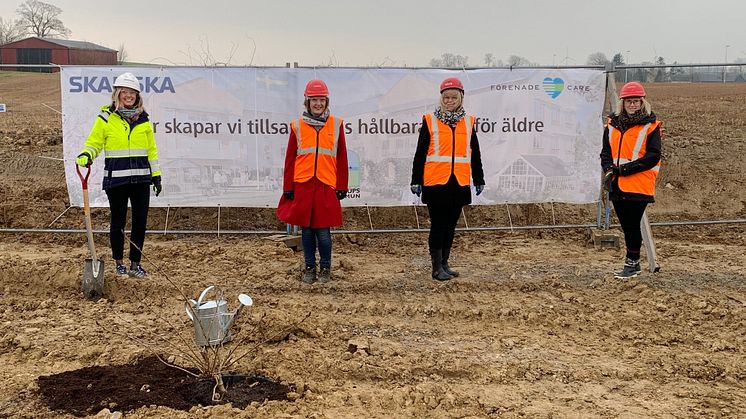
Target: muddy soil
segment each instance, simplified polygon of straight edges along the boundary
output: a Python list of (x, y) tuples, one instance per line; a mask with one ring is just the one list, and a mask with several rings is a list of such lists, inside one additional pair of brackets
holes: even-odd
[[(287, 399), (213, 405), (200, 402), (186, 409), (151, 400), (138, 407), (108, 401), (97, 409), (87, 405), (77, 412), (108, 417), (119, 411), (132, 418), (253, 417), (745, 417), (746, 410), (746, 223), (653, 227), (661, 271), (626, 281), (614, 280), (611, 272), (621, 267), (623, 250), (599, 250), (589, 245), (587, 229), (460, 231), (455, 241), (452, 265), (462, 276), (444, 284), (430, 279), (426, 233), (334, 234), (333, 280), (325, 285), (300, 283), (301, 255), (264, 235), (212, 235), (148, 234), (145, 247), (147, 280), (116, 277), (107, 259), (107, 298), (94, 302), (83, 299), (79, 283), (87, 251), (84, 234), (44, 233), (0, 233), (0, 345), (1, 417), (71, 418), (81, 395), (67, 395), (69, 403), (51, 404), (45, 376), (130, 365), (132, 369), (154, 351), (185, 368), (192, 368), (186, 345), (194, 329), (184, 313), (183, 298), (196, 298), (207, 285), (221, 284), (232, 309), (240, 292), (251, 294), (255, 304), (237, 319), (235, 340), (224, 348), (244, 356), (231, 368), (233, 372), (270, 378), (290, 389)], [(656, 113), (667, 123), (663, 168), (659, 178), (657, 202), (649, 208), (651, 222), (746, 219), (746, 189), (741, 185), (744, 172), (746, 85), (646, 85)], [(68, 207), (61, 158), (60, 116), (48, 108), (59, 109), (58, 75), (0, 73), (0, 89), (10, 110), (0, 117), (0, 228), (82, 228), (81, 210)], [(595, 206), (543, 205), (468, 208), (459, 227), (595, 223)], [(426, 210), (408, 208), (346, 209), (345, 229), (428, 227)], [(236, 209), (221, 212), (221, 229), (282, 230), (271, 209)], [(218, 213), (208, 209), (175, 209), (169, 213), (169, 229), (215, 229)], [(148, 228), (163, 229), (166, 212), (153, 210)], [(107, 211), (94, 211), (94, 226), (108, 229)], [(96, 234), (97, 245), (106, 255), (109, 243), (105, 234)], [(160, 366), (150, 365), (154, 378)]]
[(199, 405), (215, 405), (230, 401), (235, 408), (244, 409), (252, 402), (260, 403), (270, 400), (288, 400), (289, 388), (264, 377), (233, 374), (224, 374), (221, 379), (225, 389), (224, 393), (215, 391), (216, 381), (210, 378), (198, 377), (198, 370), (180, 369), (174, 368), (165, 361), (155, 356), (149, 356), (132, 364), (93, 366), (46, 376), (40, 376), (38, 382), (40, 395), (44, 404), (53, 410), (69, 413), (76, 416), (95, 415), (105, 408), (115, 411), (128, 411), (151, 405), (165, 406), (173, 409), (189, 411), (193, 407)]

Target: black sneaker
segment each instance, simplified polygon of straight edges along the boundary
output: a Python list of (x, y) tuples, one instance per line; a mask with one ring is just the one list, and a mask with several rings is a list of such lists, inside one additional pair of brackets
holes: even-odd
[(142, 279), (147, 277), (147, 272), (143, 269), (141, 265), (138, 264), (134, 269), (130, 269), (128, 273), (129, 277), (135, 278)]
[(302, 282), (309, 284), (311, 284), (316, 281), (316, 267), (314, 266), (310, 266), (305, 268), (304, 273), (302, 278)]
[(128, 270), (125, 266), (121, 264), (117, 264), (116, 267), (116, 274), (119, 276), (127, 276), (128, 274)]
[(624, 266), (622, 270), (614, 274), (616, 279), (626, 279), (633, 278), (637, 276), (641, 273), (640, 261), (627, 258), (625, 258)]

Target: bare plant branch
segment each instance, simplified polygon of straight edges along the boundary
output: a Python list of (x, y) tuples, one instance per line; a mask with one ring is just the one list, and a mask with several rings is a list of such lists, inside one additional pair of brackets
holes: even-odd
[(248, 64), (249, 66), (253, 65), (253, 60), (257, 49), (255, 40), (247, 35), (246, 37), (252, 42), (252, 49), (251, 58)]

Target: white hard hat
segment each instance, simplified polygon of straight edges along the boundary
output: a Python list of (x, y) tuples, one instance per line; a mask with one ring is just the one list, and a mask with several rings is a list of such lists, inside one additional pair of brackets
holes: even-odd
[(114, 87), (125, 87), (133, 89), (140, 93), (140, 85), (138, 80), (133, 74), (129, 72), (125, 72), (117, 77), (114, 83)]

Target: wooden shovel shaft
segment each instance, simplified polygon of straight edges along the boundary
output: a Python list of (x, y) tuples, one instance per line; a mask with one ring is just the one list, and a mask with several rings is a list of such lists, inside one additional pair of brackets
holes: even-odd
[(94, 278), (98, 276), (99, 265), (98, 260), (95, 249), (90, 211), (88, 188), (84, 188), (83, 191), (84, 215), (87, 235), (88, 243), (89, 250), (92, 256), (93, 264), (93, 270)]

